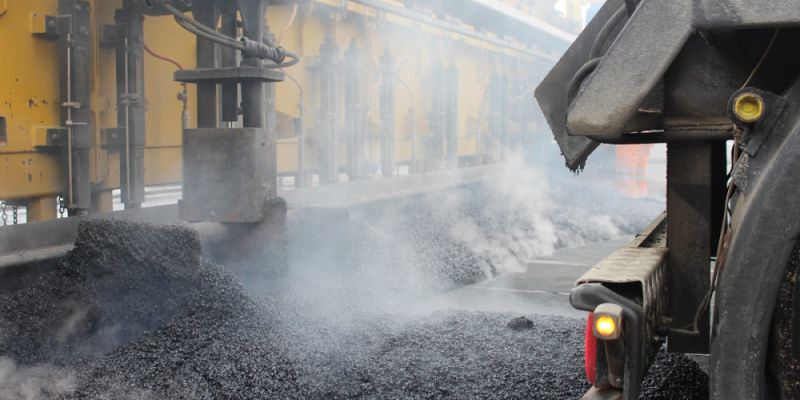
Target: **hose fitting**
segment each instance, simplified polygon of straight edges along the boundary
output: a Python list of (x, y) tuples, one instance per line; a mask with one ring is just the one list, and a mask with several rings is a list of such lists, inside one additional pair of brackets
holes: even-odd
[(242, 38), (241, 41), (243, 43), (244, 47), (242, 54), (244, 58), (254, 58), (270, 60), (278, 64), (280, 64), (284, 62), (286, 58), (286, 51), (281, 47), (270, 47), (258, 41), (251, 40), (247, 38)]

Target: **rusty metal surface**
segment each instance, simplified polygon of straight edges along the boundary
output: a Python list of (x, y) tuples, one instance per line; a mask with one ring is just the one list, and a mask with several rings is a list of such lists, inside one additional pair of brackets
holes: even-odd
[(668, 250), (663, 247), (644, 248), (630, 247), (623, 247), (613, 252), (584, 274), (576, 281), (576, 285), (587, 283), (640, 283), (645, 293), (644, 302), (645, 307), (652, 305), (653, 297), (646, 294), (654, 291), (655, 284), (651, 285), (650, 281), (654, 280), (659, 282), (663, 281), (664, 273), (664, 263)]
[(669, 251), (664, 240), (666, 229), (666, 213), (662, 213), (656, 218), (629, 244), (614, 251), (581, 276), (576, 282), (576, 286), (586, 283), (639, 283), (642, 289), (643, 297), (643, 307), (647, 310), (651, 310), (658, 315), (663, 311), (660, 304), (663, 300), (662, 292), (666, 277), (666, 262)]
[(647, 324), (651, 328), (660, 322), (665, 310), (666, 300), (665, 284), (667, 279), (666, 264), (668, 249), (664, 247), (623, 247), (612, 253), (578, 279), (576, 285), (587, 283), (637, 284), (641, 287), (642, 297), (642, 306), (644, 310)]

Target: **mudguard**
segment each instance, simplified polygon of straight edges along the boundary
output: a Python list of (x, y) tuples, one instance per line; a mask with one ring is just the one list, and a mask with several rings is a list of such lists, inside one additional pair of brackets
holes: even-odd
[(766, 123), (757, 126), (743, 137), (744, 149), (733, 175), (737, 187), (732, 224), (732, 235), (723, 266), (720, 285), (716, 297), (711, 350), (711, 399), (765, 399), (765, 376), (770, 330), (775, 306), (787, 263), (800, 233), (800, 220), (797, 216), (798, 200), (800, 196), (800, 135), (800, 84), (796, 84), (783, 98), (784, 102), (777, 102), (763, 119)]
[(574, 137), (568, 135), (566, 127), (567, 109), (567, 94), (569, 82), (581, 67), (589, 59), (589, 55), (595, 39), (604, 25), (608, 22), (619, 7), (624, 5), (624, 0), (608, 0), (562, 57), (535, 90), (535, 96), (545, 116), (569, 168), (575, 170), (583, 167), (587, 158), (600, 143), (585, 137)]

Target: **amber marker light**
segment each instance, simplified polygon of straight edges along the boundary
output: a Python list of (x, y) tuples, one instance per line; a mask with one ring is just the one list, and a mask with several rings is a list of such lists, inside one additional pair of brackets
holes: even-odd
[(620, 306), (612, 303), (606, 303), (596, 306), (594, 313), (594, 319), (593, 332), (595, 337), (602, 340), (613, 340), (618, 339), (621, 335), (623, 311)]
[(747, 123), (753, 123), (759, 120), (764, 115), (765, 107), (762, 97), (754, 93), (745, 92), (737, 96), (734, 101), (733, 110), (736, 117), (741, 121)]

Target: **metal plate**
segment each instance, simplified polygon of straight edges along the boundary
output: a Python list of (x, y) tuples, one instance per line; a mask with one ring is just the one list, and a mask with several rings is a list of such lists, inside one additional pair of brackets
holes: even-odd
[(208, 82), (213, 82), (220, 83), (228, 81), (240, 82), (253, 80), (267, 82), (280, 82), (284, 80), (284, 73), (276, 69), (267, 69), (243, 66), (244, 67), (210, 68), (204, 69), (178, 70), (174, 72), (174, 81), (189, 83)]
[(578, 279), (576, 285), (587, 283), (637, 283), (641, 285), (643, 297), (643, 306), (650, 320), (651, 309), (654, 314), (658, 311), (659, 296), (662, 290), (665, 277), (665, 262), (668, 251), (666, 247), (653, 247), (649, 248), (639, 247), (623, 247), (612, 253)]

